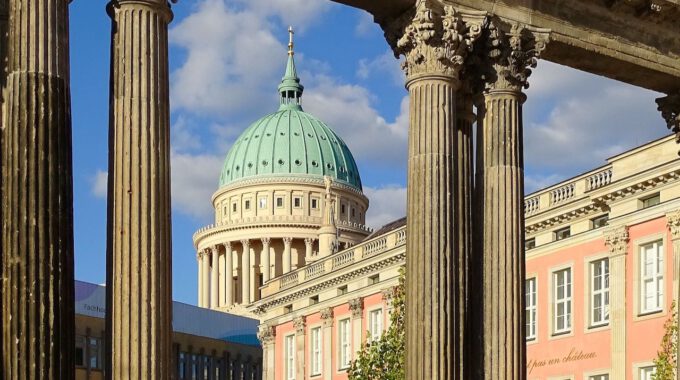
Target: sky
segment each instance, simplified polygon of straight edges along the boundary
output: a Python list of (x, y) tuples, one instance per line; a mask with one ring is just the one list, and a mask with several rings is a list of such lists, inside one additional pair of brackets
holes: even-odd
[[(388, 48), (381, 31), (368, 14), (324, 0), (182, 0), (173, 6), (175, 17), (170, 26), (171, 135), (173, 254), (173, 299), (196, 305), (196, 254), (191, 235), (199, 228), (213, 222), (211, 196), (217, 189), (221, 166), (232, 143), (253, 121), (278, 109), (277, 87), (285, 68), (289, 24), (295, 28), (296, 63), (305, 91), (301, 102), (305, 110), (326, 122), (345, 140), (358, 162), (365, 193), (370, 201), (366, 224), (374, 228), (405, 215), (408, 97), (399, 63)], [(541, 60), (531, 79), (524, 108), (526, 187), (528, 193), (604, 164), (607, 157), (668, 134), (654, 101), (659, 94)], [(74, 166), (74, 198), (76, 279), (96, 283), (105, 283), (106, 209), (110, 20), (105, 11), (105, 1), (83, 0), (71, 3), (71, 66)]]

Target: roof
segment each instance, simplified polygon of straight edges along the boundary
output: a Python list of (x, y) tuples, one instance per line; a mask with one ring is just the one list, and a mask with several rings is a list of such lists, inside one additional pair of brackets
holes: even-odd
[(286, 71), (279, 88), (281, 102), (279, 110), (261, 118), (249, 126), (234, 143), (226, 157), (218, 186), (223, 187), (246, 178), (250, 179), (258, 177), (269, 178), (273, 176), (300, 177), (315, 177), (321, 179), (327, 175), (335, 181), (363, 191), (359, 171), (353, 156), (346, 144), (328, 125), (302, 109), (300, 100), (304, 89), (300, 83), (294, 61), (291, 41)]
[(379, 229), (375, 231), (363, 240), (366, 241), (374, 238), (388, 233), (400, 228), (406, 226), (407, 217), (402, 218), (398, 219), (387, 224), (383, 226)]
[[(258, 320), (212, 310), (201, 308), (195, 306), (173, 301), (173, 331), (186, 334), (253, 346), (260, 346), (257, 336)], [(105, 286), (75, 280), (75, 308), (76, 314), (105, 319), (106, 307), (106, 290)]]

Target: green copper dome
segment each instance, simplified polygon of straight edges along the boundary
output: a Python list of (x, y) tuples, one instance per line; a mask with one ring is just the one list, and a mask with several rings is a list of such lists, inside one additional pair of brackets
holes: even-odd
[(248, 178), (280, 176), (315, 177), (322, 180), (324, 176), (330, 176), (333, 180), (350, 186), (362, 191), (360, 175), (355, 161), (349, 149), (342, 139), (327, 125), (315, 117), (303, 111), (300, 102), (303, 89), (295, 69), (291, 39), (289, 46), (289, 56), (285, 74), (279, 87), (281, 104), (279, 110), (258, 120), (245, 130), (235, 142), (227, 155), (220, 178), (220, 188), (239, 180)]

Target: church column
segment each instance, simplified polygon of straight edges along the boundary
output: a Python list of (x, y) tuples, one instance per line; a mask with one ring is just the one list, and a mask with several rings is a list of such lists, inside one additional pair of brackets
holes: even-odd
[[(3, 24), (2, 49), (7, 51), (7, 85), (3, 107), (2, 179), (2, 244), (2, 309), (2, 363), (0, 367), (0, 379), (57, 379), (74, 377), (74, 307), (72, 151), (69, 65), (69, 0), (14, 0), (2, 3), (9, 22)], [(4, 58), (2, 64), (4, 82)]]
[(305, 264), (309, 264), (315, 259), (312, 257), (313, 253), (313, 247), (314, 239), (310, 238), (307, 238), (303, 241), (305, 241)]
[(210, 308), (210, 260), (209, 249), (207, 248), (202, 251), (201, 259), (202, 273), (202, 307), (206, 308)]
[(365, 329), (363, 326), (364, 315), (364, 303), (363, 298), (359, 297), (357, 298), (349, 300), (349, 307), (352, 314), (352, 346), (354, 353), (352, 358), (356, 358), (356, 353), (362, 350), (362, 334), (368, 329), (368, 325)]
[(196, 255), (197, 260), (198, 274), (198, 297), (197, 301), (199, 307), (203, 307), (203, 278), (202, 280), (203, 274), (202, 259), (203, 253), (202, 251), (198, 251)]
[(469, 187), (468, 172), (460, 169), (472, 158), (462, 155), (458, 147), (470, 141), (458, 141), (456, 106), (457, 93), (460, 88), (459, 74), (486, 17), (486, 12), (458, 12), (453, 6), (431, 7), (432, 1), (419, 0), (414, 13), (409, 13), (393, 23), (386, 31), (386, 36), (396, 53), (405, 56), (404, 68), (407, 76), (407, 87), (410, 97), (410, 114), (408, 169), (407, 236), (407, 281), (406, 338), (406, 379), (443, 379), (466, 378), (462, 361), (463, 343), (459, 338), (464, 331), (465, 298), (462, 300), (465, 258), (470, 247), (463, 233), (469, 225), (469, 203), (459, 204), (463, 200), (470, 199), (473, 191)]
[(479, 379), (525, 379), (526, 351), (525, 330), (522, 312), (516, 312), (524, 309), (524, 285), (525, 277), (523, 191), (524, 166), (523, 159), (523, 129), (522, 106), (526, 98), (521, 89), (528, 87), (528, 79), (540, 53), (544, 50), (549, 38), (549, 31), (533, 29), (519, 25), (507, 26), (493, 19), (484, 30), (484, 35), (476, 45), (479, 62), (472, 69), (479, 79), (477, 86), (482, 93), (478, 108), (478, 169), (476, 188), (478, 199), (476, 214), (480, 217), (476, 239), (482, 239), (478, 244), (481, 267), (480, 283), (473, 287), (481, 289), (481, 316), (473, 318), (482, 324), (472, 333), (482, 337), (483, 354), (471, 356), (484, 359), (477, 369), (483, 371)]
[(262, 380), (274, 380), (275, 372), (275, 337), (276, 331), (274, 327), (270, 325), (264, 324), (265, 325), (260, 325), (258, 333), (258, 338), (262, 344), (263, 350), (262, 365)]
[[(667, 223), (671, 234), (672, 242), (674, 269), (673, 275), (675, 294), (676, 311), (678, 311), (678, 324), (680, 329), (680, 252), (680, 209), (671, 212), (666, 215), (667, 219)], [(677, 379), (680, 380), (680, 355), (677, 356)]]
[(211, 282), (210, 290), (210, 308), (215, 310), (218, 306), (219, 298), (218, 290), (219, 286), (219, 254), (218, 247), (216, 246), (209, 249), (211, 258), (212, 259), (210, 284)]
[[(5, 146), (4, 145), (5, 121), (4, 116), (5, 90), (7, 82), (7, 69), (6, 65), (7, 59), (7, 45), (8, 41), (6, 37), (8, 30), (9, 4), (9, 0), (0, 0), (0, 278), (3, 278), (3, 254), (4, 250), (3, 239), (3, 231), (2, 226), (4, 222), (3, 215), (4, 200), (3, 195), (3, 189), (4, 171), (3, 167)], [(2, 340), (3, 332), (3, 328), (0, 326), (0, 369), (3, 364), (3, 345)], [(3, 293), (2, 285), (0, 282), (0, 322), (4, 322), (2, 305)]]
[(241, 240), (243, 252), (242, 250), (241, 280), (242, 286), (242, 305), (246, 305), (250, 303), (250, 269), (251, 265), (250, 260), (250, 249), (249, 240)]
[(293, 238), (285, 237), (283, 239), (284, 244), (283, 261), (283, 274), (287, 273), (291, 271), (291, 263), (292, 259), (291, 254), (291, 249), (292, 239)]
[(212, 249), (217, 253), (218, 257), (218, 280), (219, 284), (218, 289), (219, 296), (218, 301), (218, 306), (222, 307), (226, 306), (226, 298), (225, 294), (226, 290), (226, 282), (227, 278), (226, 273), (226, 255), (221, 253), (221, 244), (218, 244)]
[(250, 289), (249, 298), (251, 302), (255, 302), (258, 298), (259, 291), (258, 276), (257, 268), (258, 268), (257, 262), (257, 258), (256, 254), (253, 249), (250, 253), (250, 265), (249, 269), (250, 273)]
[(611, 365), (612, 371), (609, 378), (616, 379), (626, 379), (626, 308), (626, 257), (628, 250), (629, 233), (627, 226), (613, 226), (604, 231), (604, 235), (605, 243), (609, 250), (610, 307), (611, 345)]
[(108, 4), (107, 11), (112, 20), (110, 110), (108, 227), (107, 260), (107, 343), (110, 348), (107, 378), (118, 379), (167, 379), (172, 377), (172, 266), (169, 111), (168, 26), (173, 16), (167, 0), (113, 0)]
[(263, 248), (261, 254), (261, 263), (263, 278), (263, 283), (267, 283), (271, 277), (270, 272), (271, 274), (270, 251), (270, 238), (262, 238), (261, 240)]
[(224, 243), (225, 249), (225, 274), (226, 278), (225, 289), (225, 302), (228, 307), (234, 305), (233, 296), (234, 292), (233, 287), (234, 283), (233, 270), (234, 272), (233, 263), (233, 254), (232, 249), (231, 242)]
[(306, 352), (305, 348), (306, 334), (306, 319), (303, 315), (293, 320), (294, 326), (296, 333), (295, 337), (296, 343), (295, 357), (296, 371), (296, 379), (305, 379), (305, 366)]
[(333, 349), (332, 333), (334, 322), (333, 308), (329, 307), (321, 310), (321, 318), (323, 322), (323, 333), (322, 337), (323, 349), (323, 353), (322, 380), (331, 380), (333, 372), (332, 369), (332, 364), (334, 360)]

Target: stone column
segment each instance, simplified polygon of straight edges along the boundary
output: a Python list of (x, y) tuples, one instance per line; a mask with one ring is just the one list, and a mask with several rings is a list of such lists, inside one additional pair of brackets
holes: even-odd
[(349, 307), (352, 314), (352, 347), (355, 354), (352, 356), (355, 357), (357, 352), (361, 351), (362, 345), (362, 335), (368, 328), (363, 327), (364, 314), (363, 316), (364, 308), (364, 302), (362, 298), (358, 297), (349, 301)]
[(69, 57), (68, 0), (14, 0), (3, 4), (3, 11), (8, 17), (8, 23), (1, 22), (8, 34), (2, 36), (2, 47), (7, 53), (6, 97), (2, 108), (7, 112), (3, 115), (2, 180), (2, 258), (2, 363), (0, 367), (0, 379), (58, 379), (74, 377), (74, 316), (73, 195)]
[(198, 298), (197, 300), (199, 308), (204, 306), (203, 293), (203, 271), (202, 260), (203, 252), (199, 251), (196, 256), (197, 260), (198, 274)]
[(202, 273), (202, 291), (203, 289), (202, 298), (202, 303), (201, 307), (208, 308), (210, 307), (210, 260), (209, 249), (205, 249), (202, 253), (201, 259)]
[(266, 324), (264, 325), (260, 325), (258, 333), (258, 338), (262, 344), (263, 350), (263, 356), (262, 360), (263, 364), (262, 371), (262, 380), (275, 380), (275, 338), (276, 331), (274, 327)]
[(481, 348), (483, 352), (470, 354), (471, 360), (482, 359), (475, 364), (478, 378), (487, 380), (508, 379), (526, 379), (526, 351), (524, 319), (524, 288), (525, 275), (523, 198), (524, 194), (523, 130), (522, 105), (526, 98), (521, 89), (528, 87), (528, 78), (549, 38), (549, 31), (532, 29), (518, 25), (506, 26), (493, 19), (485, 28), (483, 36), (476, 45), (477, 55), (471, 70), (480, 79), (476, 86), (481, 95), (478, 99), (478, 145), (476, 187), (478, 224), (475, 238), (479, 240), (474, 264), (482, 267), (473, 268), (473, 273), (482, 273), (471, 286), (480, 290), (478, 309), (472, 323), (475, 327), (472, 336), (481, 338), (481, 342), (472, 345)]
[[(676, 312), (678, 310), (678, 328), (680, 329), (680, 303), (680, 209), (670, 212), (666, 215), (667, 219), (667, 223), (671, 234), (674, 264), (673, 280), (674, 280)], [(677, 366), (678, 370), (676, 372), (677, 380), (680, 380), (680, 354), (677, 357)]]
[(250, 275), (250, 292), (249, 296), (250, 302), (254, 302), (259, 299), (259, 293), (258, 274), (257, 270), (258, 266), (257, 261), (257, 257), (254, 250), (250, 254), (250, 269), (249, 267)]
[(219, 298), (218, 287), (219, 289), (219, 254), (218, 247), (214, 247), (210, 249), (210, 255), (212, 260), (210, 282), (210, 308), (215, 310), (218, 306)]
[(322, 337), (323, 347), (323, 357), (322, 378), (325, 380), (331, 380), (333, 375), (332, 366), (334, 359), (332, 354), (333, 350), (332, 332), (334, 323), (334, 319), (333, 308), (329, 307), (321, 310), (321, 318), (323, 322), (323, 333)]
[(226, 283), (227, 279), (226, 272), (226, 255), (221, 254), (220, 249), (221, 244), (217, 244), (213, 249), (217, 253), (218, 257), (218, 283), (219, 281), (218, 291), (219, 295), (218, 304), (219, 307), (224, 307), (226, 303), (226, 298), (225, 294), (226, 290)]
[(225, 295), (225, 300), (226, 306), (231, 306), (234, 304), (233, 295), (234, 292), (233, 287), (234, 282), (233, 279), (233, 255), (231, 243), (229, 242), (224, 244), (225, 248), (225, 270), (226, 274)]
[(292, 259), (291, 254), (291, 250), (292, 238), (284, 237), (286, 238), (283, 238), (284, 245), (283, 260), (283, 274), (287, 273), (291, 271), (291, 263)]
[(310, 263), (314, 260), (313, 255), (313, 247), (314, 239), (310, 238), (305, 238), (305, 258), (306, 264)]
[(407, 76), (407, 86), (410, 96), (410, 126), (409, 130), (406, 273), (408, 273), (406, 288), (408, 302), (406, 312), (406, 379), (449, 379), (466, 378), (462, 361), (465, 305), (464, 293), (465, 263), (470, 248), (469, 239), (464, 232), (469, 230), (469, 201), (472, 195), (469, 167), (469, 136), (458, 130), (456, 100), (460, 84), (459, 75), (473, 42), (479, 35), (486, 16), (484, 12), (458, 12), (453, 6), (431, 7), (435, 2), (419, 0), (414, 13), (409, 13), (387, 30), (385, 35), (397, 54), (405, 56), (404, 68)]
[[(9, 0), (0, 0), (0, 279), (3, 278), (3, 254), (4, 250), (3, 239), (3, 225), (4, 221), (3, 216), (4, 201), (3, 195), (3, 182), (5, 173), (3, 167), (5, 146), (4, 145), (5, 121), (3, 112), (5, 100), (4, 94), (7, 82), (7, 54), (8, 42), (6, 37), (8, 30), (9, 6)], [(4, 365), (3, 348), (4, 343), (0, 343), (0, 368)], [(2, 304), (0, 306), (0, 322), (4, 322)], [(2, 303), (3, 293), (2, 285), (0, 282), (0, 304)], [(3, 329), (0, 327), (0, 342), (2, 341)], [(0, 369), (0, 377), (2, 379), (4, 370)]]
[(251, 265), (250, 260), (250, 251), (249, 240), (241, 240), (243, 252), (242, 250), (241, 280), (242, 286), (242, 304), (245, 305), (249, 304), (251, 302), (250, 297), (250, 269)]
[(111, 379), (167, 379), (172, 377), (172, 265), (169, 112), (168, 45), (167, 27), (173, 16), (167, 0), (113, 0), (107, 7), (112, 22), (110, 109), (108, 228), (107, 259), (108, 332), (107, 343), (110, 348), (110, 361), (106, 375)]
[(604, 237), (605, 243), (609, 250), (610, 306), (611, 344), (611, 369), (610, 378), (615, 379), (626, 379), (626, 276), (626, 257), (628, 250), (629, 233), (627, 226), (613, 226), (604, 231)]
[(305, 364), (306, 354), (305, 350), (306, 332), (306, 319), (303, 315), (294, 319), (293, 321), (296, 332), (296, 354), (295, 358), (296, 368), (296, 379), (305, 379)]
[(261, 239), (263, 247), (261, 254), (261, 262), (263, 278), (263, 284), (269, 281), (271, 277), (270, 272), (271, 274), (270, 251), (270, 238), (263, 238)]

